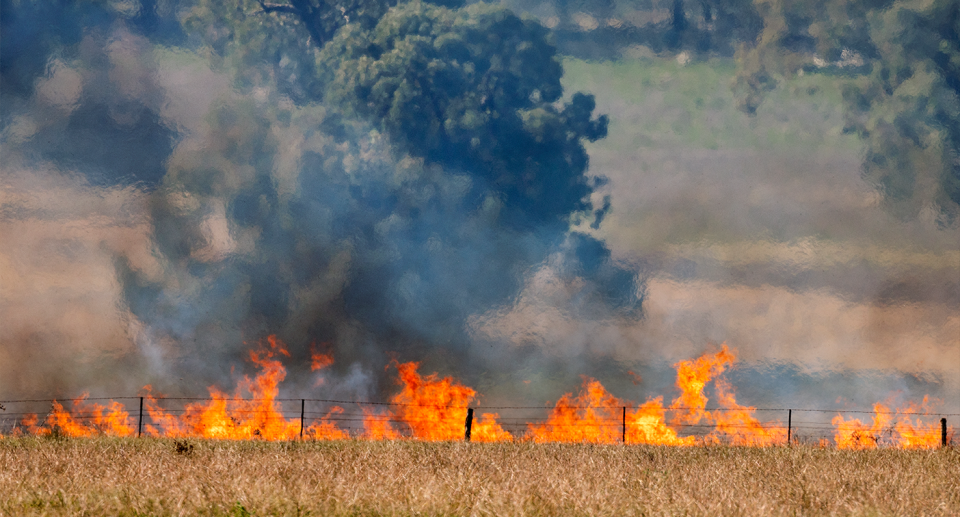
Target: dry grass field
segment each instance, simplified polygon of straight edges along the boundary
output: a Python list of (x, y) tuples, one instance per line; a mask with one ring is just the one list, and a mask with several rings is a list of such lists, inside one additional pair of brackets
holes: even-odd
[(122, 439), (5, 438), (0, 441), (0, 515), (651, 515), (960, 515), (960, 449), (847, 451), (806, 446), (773, 448), (610, 446), (518, 443), (496, 444), (346, 441), (283, 443), (153, 439)]

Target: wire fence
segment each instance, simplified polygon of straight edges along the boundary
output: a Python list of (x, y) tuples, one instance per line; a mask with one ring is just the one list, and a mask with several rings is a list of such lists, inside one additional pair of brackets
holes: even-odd
[(953, 441), (953, 427), (947, 427), (947, 421), (957, 421), (960, 414), (886, 410), (801, 408), (667, 407), (641, 415), (638, 406), (498, 406), (406, 403), (299, 398), (258, 399), (254, 398), (162, 397), (88, 397), (72, 400), (38, 399), (0, 400), (0, 435), (37, 434), (189, 436), (206, 437), (290, 439), (360, 438), (469, 439), (469, 434), (494, 429), (501, 439), (545, 441), (575, 441), (652, 443), (649, 434), (652, 425), (659, 432), (674, 433), (675, 442), (753, 444), (839, 444), (841, 439), (854, 439), (861, 446), (901, 446), (905, 431), (942, 446)]

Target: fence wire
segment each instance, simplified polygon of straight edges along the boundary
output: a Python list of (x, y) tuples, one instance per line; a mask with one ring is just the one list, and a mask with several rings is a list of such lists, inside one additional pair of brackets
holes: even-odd
[[(423, 429), (440, 426), (448, 428), (466, 427), (467, 407), (461, 405), (339, 400), (335, 399), (170, 397), (159, 398), (127, 396), (123, 397), (85, 397), (71, 400), (43, 399), (0, 400), (0, 435), (64, 432), (63, 425), (78, 425), (94, 434), (138, 435), (143, 434), (175, 434), (164, 428), (171, 420), (180, 426), (179, 431), (189, 433), (205, 411), (222, 411), (232, 425), (258, 429), (278, 425), (301, 429), (306, 437), (314, 436), (312, 429), (335, 429), (346, 437), (361, 438), (368, 436), (372, 427), (387, 429), (399, 438), (417, 438)], [(956, 419), (960, 414), (911, 411), (874, 411), (859, 409), (716, 407), (666, 407), (661, 411), (662, 423), (680, 438), (695, 437), (699, 444), (710, 437), (716, 442), (735, 442), (739, 433), (756, 432), (785, 437), (788, 432), (792, 443), (823, 443), (837, 438), (838, 426), (834, 420), (839, 418), (863, 439), (881, 443), (890, 439), (898, 420), (905, 418), (928, 432), (940, 431), (940, 418)], [(626, 438), (631, 431), (637, 431), (636, 423), (626, 417), (639, 409), (635, 406), (532, 406), (474, 405), (472, 425), (477, 425), (487, 413), (496, 414), (496, 425), (517, 440), (537, 440), (535, 429), (549, 436), (584, 435)], [(712, 418), (707, 422), (690, 422), (675, 417), (679, 414), (692, 411)], [(753, 420), (718, 423), (729, 412), (747, 413)], [(879, 427), (863, 415), (886, 419), (887, 423)], [(804, 414), (806, 418), (792, 419), (793, 413)], [(60, 404), (62, 411), (54, 411), (54, 403)]]

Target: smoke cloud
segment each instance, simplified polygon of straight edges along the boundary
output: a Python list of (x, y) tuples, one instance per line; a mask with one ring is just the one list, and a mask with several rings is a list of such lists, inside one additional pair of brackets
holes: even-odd
[[(609, 137), (586, 145), (590, 169), (549, 187), (580, 207), (556, 220), (558, 208), (513, 184), (508, 195), (496, 174), (474, 168), (486, 155), (443, 162), (404, 148), (381, 126), (310, 94), (303, 62), (246, 63), (241, 75), (180, 24), (187, 4), (141, 2), (137, 10), (95, 5), (54, 13), (39, 5), (4, 1), (0, 217), (0, 391), (4, 398), (134, 394), (147, 383), (165, 394), (199, 395), (214, 383), (228, 386), (250, 367), (244, 353), (265, 335), (276, 334), (290, 347), (289, 395), (316, 393), (371, 400), (394, 388), (383, 368), (393, 359), (423, 361), (425, 370), (458, 376), (492, 401), (554, 400), (588, 374), (636, 401), (669, 389), (671, 364), (727, 342), (743, 362), (733, 379), (748, 403), (831, 405), (839, 396), (868, 405), (897, 390), (909, 397), (931, 393), (956, 406), (960, 389), (960, 230), (930, 214), (902, 222), (883, 212), (877, 192), (859, 178), (859, 148), (823, 145), (817, 156), (756, 142), (744, 146), (719, 137), (718, 150), (678, 141), (686, 119), (702, 116), (715, 132), (745, 131), (716, 116), (723, 106), (678, 114), (657, 90), (639, 99), (623, 92), (614, 80), (582, 73), (594, 63), (567, 60), (562, 98), (590, 118), (585, 98), (570, 101), (578, 89), (596, 95), (597, 113), (610, 115)], [(808, 135), (829, 131), (840, 121), (809, 116), (800, 102), (761, 107), (751, 123), (762, 128), (776, 120)], [(321, 345), (337, 359), (318, 388), (309, 352)], [(730, 96), (726, 84), (717, 84), (717, 97)], [(639, 389), (626, 371), (640, 372)]]

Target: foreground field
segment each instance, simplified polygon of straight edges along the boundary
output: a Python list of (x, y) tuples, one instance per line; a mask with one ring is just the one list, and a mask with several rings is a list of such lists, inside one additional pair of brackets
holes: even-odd
[(519, 443), (501, 444), (341, 441), (296, 443), (237, 442), (102, 438), (98, 439), (8, 438), (0, 440), (0, 514), (169, 515), (177, 514), (232, 515), (410, 515), (822, 515), (956, 515), (960, 509), (960, 449), (845, 451), (810, 447), (776, 448), (605, 446)]

